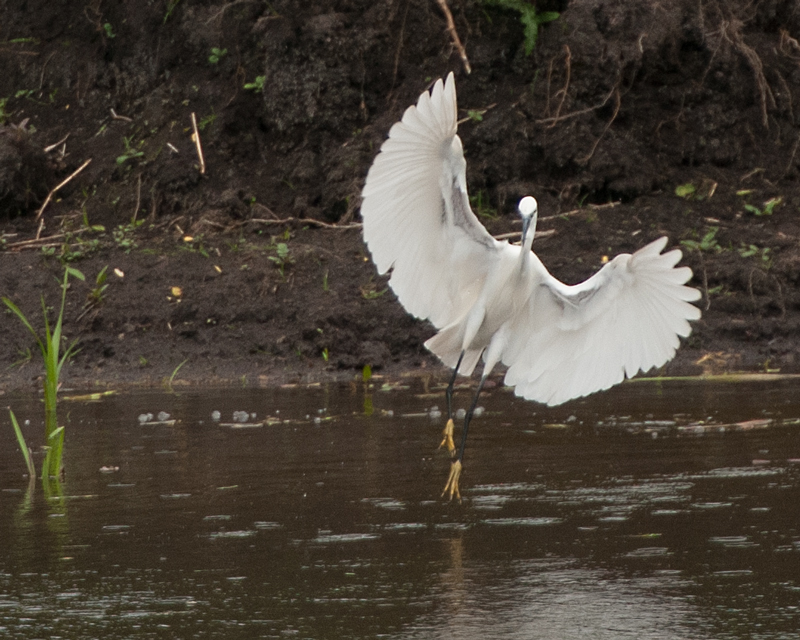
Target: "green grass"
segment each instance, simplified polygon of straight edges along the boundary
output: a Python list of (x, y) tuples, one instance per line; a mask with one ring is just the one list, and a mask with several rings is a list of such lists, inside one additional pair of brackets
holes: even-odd
[(31, 457), (31, 453), (26, 443), (18, 423), (15, 415), (12, 410), (9, 409), (10, 418), (22, 453), (25, 460), (29, 475), (31, 478), (35, 477), (35, 468)]
[(60, 376), (63, 365), (75, 352), (76, 340), (62, 351), (62, 331), (65, 303), (69, 277), (74, 277), (84, 281), (85, 277), (79, 270), (66, 266), (62, 285), (61, 305), (55, 325), (51, 328), (44, 296), (41, 297), (42, 311), (44, 322), (44, 338), (40, 336), (20, 309), (7, 297), (1, 298), (5, 305), (11, 310), (34, 337), (41, 352), (45, 366), (44, 391), (45, 413), (45, 438), (48, 449), (42, 471), (42, 478), (58, 477), (61, 470), (61, 461), (63, 452), (64, 430), (57, 423), (57, 394)]

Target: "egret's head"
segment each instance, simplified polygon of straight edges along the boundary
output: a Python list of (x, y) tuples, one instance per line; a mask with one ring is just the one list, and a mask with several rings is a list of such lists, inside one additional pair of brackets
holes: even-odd
[(535, 231), (538, 212), (538, 204), (534, 197), (526, 196), (519, 201), (518, 210), (523, 222), (522, 235), (522, 244), (524, 245), (529, 233), (530, 233), (531, 242)]

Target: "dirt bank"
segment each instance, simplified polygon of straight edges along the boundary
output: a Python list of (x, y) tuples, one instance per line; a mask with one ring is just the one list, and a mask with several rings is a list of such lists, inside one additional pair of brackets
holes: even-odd
[[(59, 3), (0, 1), (0, 260), (0, 291), (38, 321), (41, 293), (54, 308), (64, 263), (82, 270), (88, 283), (76, 282), (68, 296), (64, 332), (82, 348), (66, 369), (68, 384), (78, 386), (159, 383), (185, 361), (176, 378), (186, 381), (261, 384), (353, 378), (365, 364), (389, 373), (442, 370), (420, 345), (433, 330), (407, 316), (378, 276), (360, 239), (358, 204), (365, 173), (391, 125), (434, 78), (456, 71), (472, 204), (493, 234), (519, 230), (513, 209), (517, 198), (530, 192), (540, 200), (542, 236), (533, 247), (556, 277), (574, 283), (600, 267), (603, 257), (634, 249), (664, 233), (684, 251), (703, 295), (704, 316), (666, 373), (771, 369), (800, 372), (799, 130), (794, 113), (800, 106), (800, 11), (794, 2), (540, 1), (539, 10), (560, 12), (558, 19), (543, 26), (530, 57), (520, 11), (479, 0), (458, 0), (450, 4), (474, 71), (466, 75), (436, 2), (425, 0), (343, 0), (251, 2)], [(9, 313), (0, 313), (0, 388), (31, 388), (41, 371), (30, 336)], [(107, 265), (107, 289), (90, 299), (96, 276)], [(202, 165), (192, 138), (194, 114), (202, 147)], [(91, 160), (47, 202), (49, 192)]]

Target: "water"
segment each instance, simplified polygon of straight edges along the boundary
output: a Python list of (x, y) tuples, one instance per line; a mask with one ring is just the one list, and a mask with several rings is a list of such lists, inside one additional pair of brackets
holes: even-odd
[[(28, 495), (24, 466), (7, 420), (0, 422), (0, 638), (460, 638), (696, 640), (796, 638), (800, 616), (800, 381), (743, 383), (633, 383), (564, 407), (547, 409), (494, 389), (480, 402), (486, 409), (470, 431), (460, 505), (439, 499), (450, 464), (436, 448), (443, 424), (444, 395), (412, 381), (409, 388), (365, 391), (362, 384), (305, 389), (123, 394), (94, 403), (63, 403), (62, 416), (68, 415), (64, 496), (46, 499), (39, 484)], [(40, 406), (33, 398), (5, 398), (23, 421), (29, 442), (41, 442)], [(457, 393), (458, 407), (468, 404), (468, 394)], [(156, 416), (140, 425), (140, 414)]]

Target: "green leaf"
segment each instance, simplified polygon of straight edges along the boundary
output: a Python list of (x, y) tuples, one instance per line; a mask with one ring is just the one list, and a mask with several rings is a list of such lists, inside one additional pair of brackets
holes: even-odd
[(28, 470), (29, 475), (31, 478), (35, 477), (35, 468), (31, 457), (30, 450), (27, 446), (17, 420), (13, 411), (9, 409), (10, 418), (22, 453)]
[(693, 195), (696, 191), (696, 187), (691, 183), (687, 183), (682, 185), (678, 185), (675, 189), (675, 193), (678, 197), (687, 198)]

